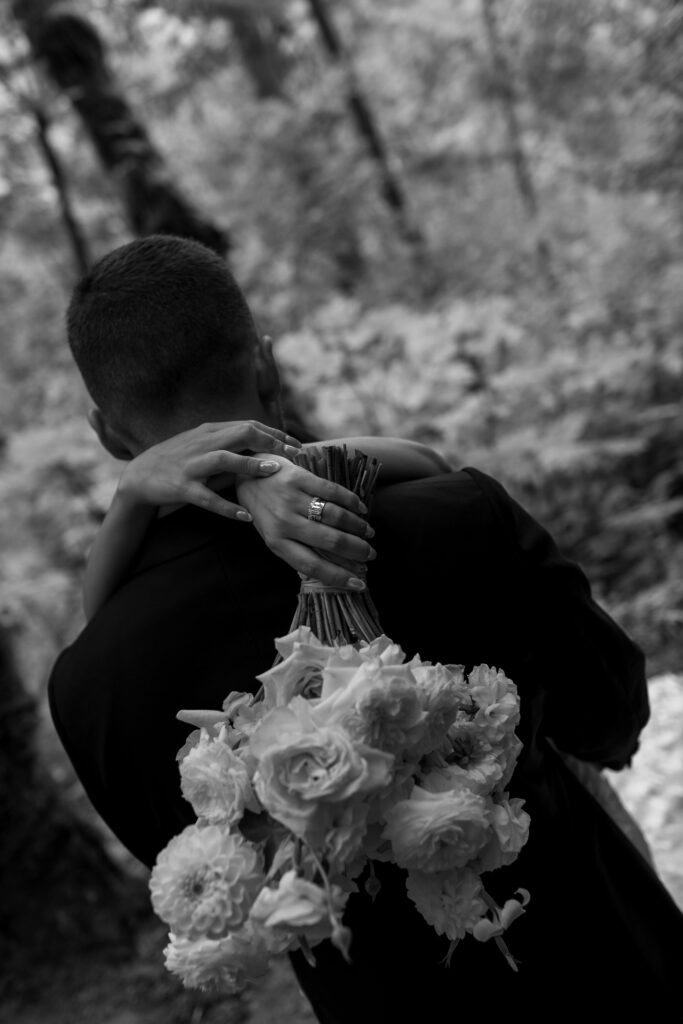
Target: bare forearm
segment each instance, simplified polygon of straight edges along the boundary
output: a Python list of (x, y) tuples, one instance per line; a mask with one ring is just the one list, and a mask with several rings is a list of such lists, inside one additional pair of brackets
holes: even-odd
[(119, 587), (140, 548), (146, 532), (157, 511), (156, 506), (140, 503), (120, 489), (116, 493), (88, 556), (83, 585), (83, 596), (85, 613), (88, 621)]
[(300, 446), (297, 441), (276, 428), (250, 421), (230, 421), (225, 423), (207, 423), (169, 438), (147, 449), (129, 462), (121, 477), (114, 500), (91, 550), (84, 579), (84, 602), (86, 614), (89, 619), (123, 582), (143, 542), (147, 529), (157, 513), (158, 508), (191, 504), (234, 520), (251, 521), (249, 513), (234, 503), (216, 494), (212, 488), (219, 480), (234, 482), (236, 473), (262, 477), (278, 471), (280, 463), (238, 453), (258, 450), (290, 457)]

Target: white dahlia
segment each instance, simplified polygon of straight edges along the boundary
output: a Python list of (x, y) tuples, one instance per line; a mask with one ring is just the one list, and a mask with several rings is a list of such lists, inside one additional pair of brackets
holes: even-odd
[(241, 837), (215, 825), (205, 826), (190, 825), (174, 838), (159, 855), (150, 877), (150, 891), (154, 910), (175, 935), (193, 940), (203, 938), (219, 939), (239, 929), (244, 923), (264, 881), (261, 855), (257, 849)]

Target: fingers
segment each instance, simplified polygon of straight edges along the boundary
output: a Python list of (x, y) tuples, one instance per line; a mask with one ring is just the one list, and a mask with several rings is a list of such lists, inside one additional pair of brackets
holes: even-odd
[(225, 473), (238, 474), (254, 477), (260, 477), (272, 475), (280, 469), (280, 462), (273, 460), (269, 460), (252, 456), (240, 455), (230, 451), (221, 450), (211, 452), (196, 458), (192, 461), (192, 474), (200, 479)]
[(313, 522), (302, 519), (296, 530), (296, 540), (336, 558), (361, 563), (373, 560), (376, 556), (376, 552), (367, 541), (358, 536), (327, 526), (320, 522)]
[(324, 552), (328, 556), (363, 564), (375, 558), (375, 551), (368, 542), (375, 532), (363, 519), (347, 510), (328, 502), (324, 505), (321, 521), (310, 520), (307, 515), (310, 502), (300, 493), (296, 500), (291, 502), (285, 511), (273, 509), (273, 522), (269, 523), (264, 534), (266, 541), (272, 546), (290, 540)]
[(200, 483), (189, 483), (183, 487), (179, 493), (179, 500), (230, 519), (246, 522), (252, 522), (252, 516), (246, 509), (221, 497)]
[(301, 444), (296, 438), (279, 429), (253, 421), (236, 421), (232, 423), (216, 424), (207, 424), (198, 429), (209, 439), (214, 449), (222, 448), (233, 451), (251, 450), (272, 452), (291, 457), (300, 450)]
[[(322, 514), (321, 523), (336, 530), (363, 538), (368, 539), (374, 536), (374, 530), (367, 521), (354, 513), (337, 505), (330, 501), (326, 501)], [(302, 515), (307, 518), (309, 502), (302, 510)]]
[(366, 506), (356, 494), (341, 485), (317, 476), (306, 470), (301, 470), (300, 483), (301, 489), (312, 497), (316, 497), (342, 507), (355, 514), (366, 514), (368, 510)]
[(349, 587), (360, 591), (365, 589), (366, 585), (363, 579), (348, 569), (331, 562), (320, 556), (306, 546), (289, 541), (279, 544), (276, 553), (288, 564), (303, 576), (308, 576), (320, 581), (327, 586), (344, 588)]

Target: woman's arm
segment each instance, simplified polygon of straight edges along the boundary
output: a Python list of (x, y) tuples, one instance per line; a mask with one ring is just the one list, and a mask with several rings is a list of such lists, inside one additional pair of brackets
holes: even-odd
[[(329, 555), (329, 562), (311, 550), (303, 551), (300, 546), (301, 525), (311, 528), (306, 513), (310, 497), (322, 489), (322, 481), (302, 468), (293, 466), (289, 459), (301, 447), (299, 442), (281, 431), (248, 420), (218, 424), (207, 424), (173, 437), (145, 451), (130, 462), (121, 477), (114, 499), (94, 542), (86, 566), (83, 587), (85, 613), (88, 620), (122, 584), (131, 569), (149, 527), (162, 507), (192, 504), (228, 518), (246, 522), (252, 521), (274, 552), (296, 570), (313, 564), (321, 581), (331, 586), (366, 586), (359, 576), (374, 552), (365, 538), (372, 534), (362, 517), (365, 511), (356, 495), (342, 486), (328, 482), (325, 495), (329, 503), (326, 513), (327, 525), (316, 534), (317, 548)], [(253, 512), (215, 493), (240, 481), (279, 477), (285, 468), (280, 485), (253, 500)], [(251, 451), (251, 456), (237, 455), (237, 451)]]
[(302, 447), (323, 447), (331, 445), (345, 445), (350, 451), (359, 450), (370, 456), (377, 458), (381, 463), (379, 482), (383, 484), (400, 482), (452, 472), (452, 466), (436, 451), (422, 443), (394, 437), (367, 436), (328, 440), (312, 445), (306, 445)]
[(147, 529), (156, 516), (156, 506), (139, 503), (134, 497), (131, 501), (119, 485), (104, 520), (96, 536), (87, 559), (83, 582), (83, 602), (86, 619), (90, 620), (96, 612), (120, 586), (141, 547)]
[[(83, 594), (86, 617), (90, 619), (124, 580), (141, 546), (149, 525), (156, 517), (159, 507), (191, 503), (229, 518), (250, 522), (252, 517), (247, 510), (217, 495), (206, 482), (209, 477), (226, 486), (234, 481), (237, 473), (262, 477), (280, 470), (279, 462), (268, 459), (268, 453), (293, 454), (300, 446), (298, 441), (281, 431), (248, 420), (224, 424), (207, 424), (171, 438), (147, 450), (131, 461), (123, 472), (111, 505), (90, 551), (84, 576)], [(266, 453), (261, 459), (235, 453), (259, 449)]]
[[(362, 590), (365, 564), (375, 553), (367, 541), (372, 535), (357, 496), (339, 485), (324, 481), (287, 460), (297, 449), (298, 442), (279, 431), (256, 423), (208, 424), (164, 441), (132, 460), (122, 476), (110, 508), (91, 549), (84, 578), (84, 602), (87, 619), (91, 618), (125, 579), (159, 507), (191, 503), (223, 516), (253, 523), (271, 550), (294, 568), (331, 586), (351, 586)], [(426, 445), (395, 438), (359, 437), (326, 441), (322, 444), (345, 444), (350, 451), (358, 449), (381, 460), (380, 481), (388, 483), (440, 474), (451, 469), (444, 459)], [(307, 517), (308, 504), (313, 496), (327, 500), (323, 524), (312, 524)], [(239, 506), (219, 496), (213, 488), (229, 486), (238, 479)], [(254, 457), (238, 456), (226, 448), (258, 452)], [(252, 486), (257, 482), (261, 485), (270, 475), (271, 487)], [(212, 488), (205, 480), (213, 476)]]

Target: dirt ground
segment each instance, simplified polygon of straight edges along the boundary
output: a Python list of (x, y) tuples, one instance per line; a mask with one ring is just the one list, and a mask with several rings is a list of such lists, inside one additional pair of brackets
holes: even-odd
[(288, 961), (278, 962), (262, 983), (241, 997), (217, 999), (186, 990), (164, 969), (162, 951), (167, 939), (165, 929), (153, 922), (138, 935), (137, 948), (124, 959), (105, 948), (88, 957), (80, 957), (50, 972), (43, 971), (37, 966), (35, 979), (23, 986), (20, 993), (6, 997), (0, 1002), (0, 1024), (314, 1024), (315, 1018), (305, 997), (300, 993)]

